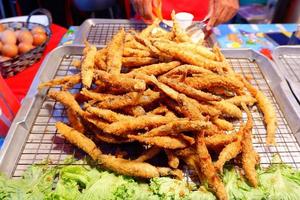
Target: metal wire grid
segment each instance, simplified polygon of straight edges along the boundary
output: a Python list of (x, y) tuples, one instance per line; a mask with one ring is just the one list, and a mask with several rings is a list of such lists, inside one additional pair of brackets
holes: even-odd
[[(55, 125), (55, 121), (62, 121), (67, 122), (64, 106), (46, 97), (45, 98), (39, 112), (31, 128), (30, 133), (14, 170), (13, 177), (19, 177), (27, 167), (34, 163), (38, 163), (46, 159), (50, 159), (53, 164), (62, 164), (64, 159), (70, 155), (74, 155), (77, 157), (85, 157), (84, 153), (57, 135)], [(265, 145), (266, 137), (266, 132), (262, 115), (259, 111), (256, 106), (252, 107), (252, 115), (254, 120), (253, 137), (253, 141), (254, 147), (261, 156), (261, 164), (265, 166), (269, 165), (274, 154), (278, 153), (284, 162), (295, 168), (300, 168), (300, 148), (279, 107), (276, 102), (272, 93), (264, 77), (256, 63), (247, 59), (228, 59), (235, 71), (244, 75), (252, 79), (251, 83), (258, 88), (270, 99), (276, 110), (276, 114), (278, 119), (278, 127), (276, 136), (277, 146), (273, 147), (268, 147)], [(78, 55), (69, 55), (63, 57), (57, 72), (55, 78), (75, 73), (78, 71), (71, 64), (74, 59), (78, 60), (82, 57)], [(78, 85), (70, 92), (75, 92), (79, 90), (82, 85)], [(49, 90), (60, 90), (60, 87), (54, 87)], [(246, 121), (246, 116), (244, 113), (243, 121)]]
[(139, 31), (145, 28), (147, 25), (143, 23), (134, 23), (130, 24), (126, 23), (120, 23), (108, 24), (102, 23), (98, 23), (92, 26), (91, 26), (87, 37), (87, 41), (92, 44), (104, 45), (108, 42), (110, 41), (114, 34), (116, 34), (118, 30), (122, 27), (127, 31), (131, 29), (131, 30), (135, 30)]
[(287, 78), (290, 79), (291, 79), (291, 81), (299, 82), (300, 84), (300, 56), (298, 55), (283, 55), (279, 57), (282, 63), (283, 63), (284, 69), (287, 74)]
[[(91, 26), (87, 36), (87, 41), (92, 44), (99, 45), (106, 45), (122, 26), (126, 31), (131, 30), (142, 31), (140, 30), (144, 29), (147, 25), (143, 23), (134, 23), (130, 24), (126, 23), (116, 23), (112, 24), (100, 23), (96, 23), (96, 24)], [(205, 46), (211, 46), (212, 42), (210, 38), (208, 38), (204, 43)]]

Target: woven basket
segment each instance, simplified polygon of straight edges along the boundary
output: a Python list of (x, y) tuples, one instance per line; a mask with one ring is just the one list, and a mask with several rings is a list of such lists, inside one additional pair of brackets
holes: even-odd
[[(46, 32), (47, 36), (47, 38), (45, 42), (44, 43), (25, 53), (17, 56), (6, 61), (2, 62), (0, 62), (0, 72), (4, 79), (13, 76), (22, 71), (36, 62), (42, 57), (45, 48), (50, 38), (52, 33), (51, 32), (50, 27), (52, 23), (52, 17), (49, 11), (45, 9), (37, 9), (30, 13), (26, 22), (13, 22), (1, 23), (12, 29), (17, 30), (24, 28), (26, 28), (30, 30), (36, 26), (40, 26), (44, 28)], [(47, 16), (48, 22), (49, 22), (47, 27), (41, 24), (29, 22), (32, 15), (37, 13), (41, 13)]]

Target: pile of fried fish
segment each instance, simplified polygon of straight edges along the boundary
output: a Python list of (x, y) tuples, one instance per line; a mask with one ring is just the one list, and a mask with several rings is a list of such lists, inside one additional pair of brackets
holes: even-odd
[[(78, 74), (67, 76), (39, 84), (39, 88), (54, 86), (61, 86), (61, 91), (49, 90), (48, 96), (64, 105), (66, 109), (69, 123), (57, 122), (56, 126), (58, 133), (68, 141), (84, 151), (103, 167), (119, 174), (147, 179), (162, 176), (183, 177), (182, 164), (186, 165), (190, 170), (195, 171), (200, 183), (207, 183), (219, 199), (228, 199), (223, 183), (220, 178), (224, 164), (233, 159), (237, 160), (236, 164), (241, 167), (248, 182), (254, 187), (259, 185), (255, 168), (260, 161), (258, 153), (253, 149), (252, 136), (253, 121), (250, 109), (255, 103), (264, 116), (267, 135), (266, 143), (274, 146), (277, 123), (275, 111), (271, 103), (262, 92), (250, 84), (249, 80), (242, 75), (234, 72), (217, 46), (209, 49), (200, 44), (194, 44), (184, 31), (180, 29), (178, 24), (174, 18), (172, 31), (168, 32), (159, 29), (156, 22), (146, 28), (140, 32), (119, 30), (106, 47), (98, 50), (95, 46), (87, 43), (83, 51), (83, 59), (72, 63), (80, 70)], [(102, 153), (98, 141), (111, 144), (140, 143), (146, 148), (137, 158), (129, 158), (127, 152), (119, 152), (115, 155)], [(156, 166), (147, 162), (162, 153), (166, 155), (168, 166)], [(82, 89), (76, 94), (69, 91), (78, 83), (82, 83)], [(242, 119), (243, 111), (247, 116), (246, 120)], [(239, 127), (235, 127), (232, 123), (238, 121)]]

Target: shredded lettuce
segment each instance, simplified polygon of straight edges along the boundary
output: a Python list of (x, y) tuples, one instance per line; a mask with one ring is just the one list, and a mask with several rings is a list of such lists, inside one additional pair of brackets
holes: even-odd
[[(74, 161), (74, 159), (67, 159), (65, 165), (55, 167), (51, 167), (47, 165), (34, 165), (28, 168), (20, 179), (10, 179), (0, 174), (0, 199), (7, 200), (24, 200), (28, 199), (38, 200), (42, 199), (51, 200), (121, 200), (125, 199), (134, 200), (217, 200), (212, 192), (207, 189), (207, 185), (199, 188), (194, 184), (189, 182), (163, 177), (150, 179), (150, 183), (141, 182), (130, 177), (119, 175), (90, 166), (86, 161)], [(229, 199), (236, 200), (300, 200), (300, 172), (282, 163), (276, 156), (273, 162), (268, 168), (257, 169), (260, 185), (256, 188), (249, 186), (247, 182), (239, 170), (231, 166), (226, 166), (222, 177)]]
[(249, 186), (242, 176), (240, 175), (239, 171), (232, 167), (231, 167), (224, 170), (223, 179), (224, 184), (229, 197), (229, 199), (236, 200), (260, 200), (265, 198), (266, 197), (265, 193), (258, 188), (256, 188)]
[(186, 199), (193, 200), (216, 200), (216, 197), (209, 191), (203, 186), (202, 186), (196, 191), (192, 191)]
[(266, 170), (261, 170), (259, 173), (259, 179), (261, 186), (262, 190), (263, 190), (267, 193), (268, 197), (267, 199), (286, 200), (293, 200), (300, 199), (300, 173), (282, 162), (278, 156), (275, 156), (273, 160), (273, 164), (269, 166)]
[(177, 200), (184, 199), (185, 197), (189, 195), (191, 186), (192, 187), (194, 187), (194, 185), (187, 184), (187, 182), (174, 179), (166, 177), (163, 177), (159, 178), (153, 178), (150, 183), (150, 188), (153, 192), (155, 194), (159, 196), (161, 198), (159, 199), (173, 200)]

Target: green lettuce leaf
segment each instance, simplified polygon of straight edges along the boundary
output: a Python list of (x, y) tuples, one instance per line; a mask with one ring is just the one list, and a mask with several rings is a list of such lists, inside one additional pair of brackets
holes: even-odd
[(273, 157), (273, 164), (265, 170), (261, 170), (259, 173), (259, 178), (262, 189), (263, 190), (268, 194), (268, 198), (266, 199), (287, 200), (296, 200), (300, 199), (300, 173), (289, 166), (283, 163), (282, 162), (278, 156)]
[(224, 169), (223, 180), (228, 196), (229, 194), (229, 199), (236, 200), (260, 200), (265, 198), (265, 193), (258, 188), (255, 188), (248, 185), (244, 179), (237, 170), (232, 167), (228, 169)]
[(180, 200), (185, 198), (189, 195), (191, 188), (195, 188), (195, 184), (189, 184), (185, 181), (178, 180), (166, 177), (162, 177), (160, 178), (155, 178), (151, 179), (150, 186), (150, 188), (154, 194), (159, 195), (160, 199), (171, 200)]

